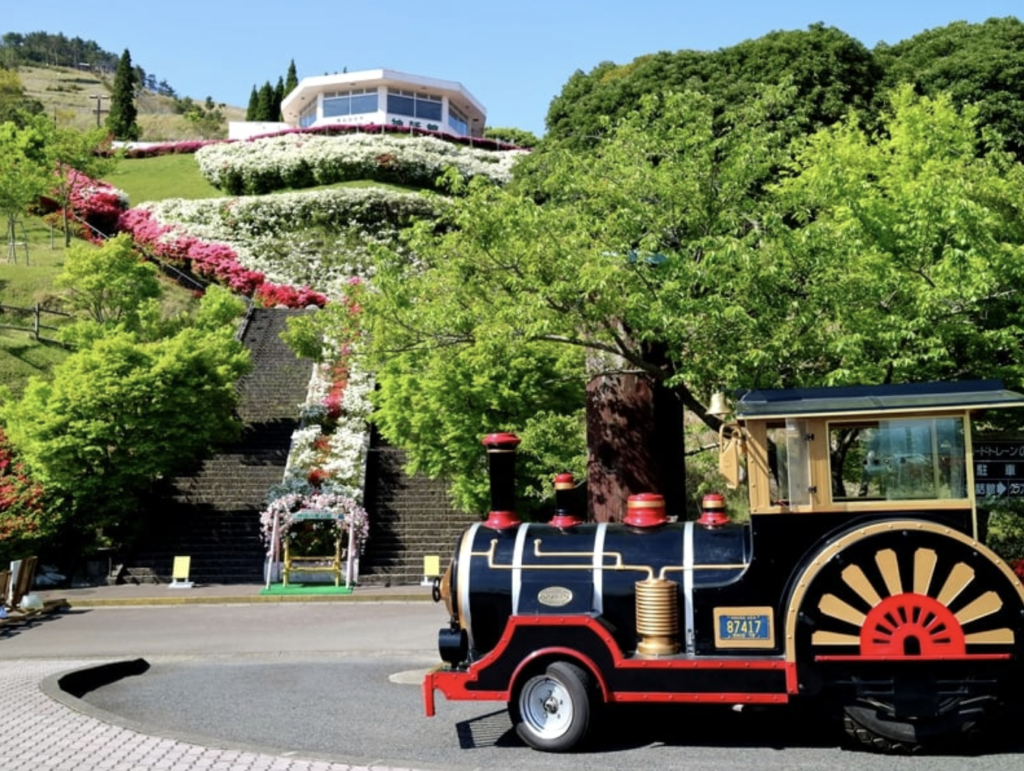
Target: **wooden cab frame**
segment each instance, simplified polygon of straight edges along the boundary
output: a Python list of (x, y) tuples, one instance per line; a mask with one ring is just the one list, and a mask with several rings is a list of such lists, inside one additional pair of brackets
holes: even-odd
[[(1004, 389), (998, 381), (965, 382), (747, 391), (741, 394), (735, 405), (736, 424), (729, 424), (722, 435), (734, 438), (721, 446), (735, 456), (736, 437), (740, 438), (745, 458), (751, 514), (800, 513), (840, 513), (947, 510), (968, 512), (976, 534), (975, 489), (970, 417), (983, 410), (1024, 406), (1022, 394)], [(723, 472), (733, 473), (735, 458), (723, 462)]]

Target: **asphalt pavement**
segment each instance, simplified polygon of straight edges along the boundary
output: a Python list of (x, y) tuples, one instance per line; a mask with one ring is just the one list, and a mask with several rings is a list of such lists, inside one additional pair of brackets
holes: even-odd
[[(263, 682), (262, 663), (306, 661), (315, 670), (318, 663), (346, 655), (360, 659), (389, 649), (398, 660), (413, 662), (419, 671), (436, 659), (432, 643), (445, 611), (431, 603), (429, 587), (358, 587), (349, 595), (267, 597), (258, 585), (196, 586), (184, 589), (152, 584), (37, 591), (44, 600), (66, 599), (65, 609), (0, 626), (0, 767), (4, 771), (67, 771), (168, 769), (172, 771), (336, 771), (365, 768), (396, 768), (369, 754), (357, 759), (344, 746), (327, 753), (295, 752), (287, 735), (275, 729), (265, 730), (259, 743), (233, 739), (222, 727), (237, 723), (240, 707), (250, 710), (259, 704), (228, 705), (213, 713), (193, 700), (205, 698), (200, 687), (181, 695), (180, 714), (206, 714), (205, 722), (192, 732), (175, 730), (132, 713), (108, 711), (90, 701), (110, 687), (150, 682), (141, 673), (173, 666), (195, 672), (199, 662), (224, 668), (242, 662), (249, 664), (250, 689), (273, 725), (279, 690), (296, 691)], [(318, 704), (309, 700), (307, 725), (317, 726)]]
[(1018, 731), (968, 753), (923, 757), (892, 757), (845, 750), (836, 729), (819, 715), (785, 707), (738, 712), (729, 709), (638, 707), (611, 712), (591, 747), (569, 755), (535, 752), (516, 738), (503, 704), (438, 700), (436, 718), (424, 717), (420, 685), (425, 671), (437, 661), (436, 633), (447, 622), (443, 607), (430, 601), (430, 587), (357, 587), (350, 596), (265, 597), (260, 586), (202, 586), (173, 590), (164, 585), (124, 585), (39, 593), (47, 600), (66, 599), (67, 609), (0, 627), (0, 771), (311, 771), (376, 770), (467, 771), (477, 769), (523, 771), (617, 771), (623, 768), (750, 771), (786, 771), (794, 768), (833, 771), (990, 771), (1019, 766), (1024, 744)]

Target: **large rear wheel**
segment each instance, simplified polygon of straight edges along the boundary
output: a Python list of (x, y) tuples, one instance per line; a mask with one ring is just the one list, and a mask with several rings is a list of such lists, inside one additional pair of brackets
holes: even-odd
[(925, 719), (898, 717), (892, 704), (874, 699), (859, 699), (844, 708), (843, 721), (846, 734), (859, 746), (887, 753), (911, 754), (950, 746), (971, 737), (995, 701), (988, 696), (969, 699), (948, 699), (941, 707), (939, 715)]
[(577, 747), (585, 738), (590, 726), (593, 709), (594, 685), (592, 676), (582, 668), (566, 661), (558, 661), (549, 665), (544, 672), (529, 677), (516, 687), (508, 706), (511, 719), (517, 733), (524, 742), (535, 749), (552, 752), (565, 752)]

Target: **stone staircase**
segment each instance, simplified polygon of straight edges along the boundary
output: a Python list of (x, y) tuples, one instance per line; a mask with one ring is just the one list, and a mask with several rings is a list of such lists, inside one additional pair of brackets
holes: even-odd
[(405, 460), (402, 451), (387, 445), (374, 433), (371, 437), (364, 501), (370, 518), (370, 536), (366, 550), (360, 560), (360, 583), (371, 585), (404, 585), (421, 583), (424, 578), (424, 556), (439, 555), (442, 572), (452, 557), (457, 538), (468, 525), (480, 519), (477, 515), (461, 513), (452, 508), (448, 500), (445, 483), (418, 475), (409, 477), (403, 470)]
[(238, 411), (244, 425), (240, 441), (154, 491), (145, 546), (127, 560), (120, 580), (169, 582), (175, 556), (191, 556), (190, 580), (197, 583), (257, 583), (263, 580), (265, 547), (259, 529), (259, 514), (269, 488), (282, 480), (293, 431), (298, 425), (298, 406), (304, 401), (312, 370), (311, 361), (298, 359), (279, 337), (290, 317), (310, 311), (253, 308), (239, 336), (251, 353), (254, 370), (238, 384), (240, 399)]

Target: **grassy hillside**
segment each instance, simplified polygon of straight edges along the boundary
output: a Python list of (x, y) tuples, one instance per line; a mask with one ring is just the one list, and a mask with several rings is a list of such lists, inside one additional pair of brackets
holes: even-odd
[[(18, 312), (13, 308), (32, 308), (37, 302), (44, 309), (58, 310), (61, 306), (59, 295), (53, 288), (54, 279), (61, 272), (65, 255), (64, 240), (59, 228), (52, 228), (40, 218), (24, 217), (19, 223), (19, 243), (11, 260), (8, 243), (0, 244), (3, 249), (0, 259), (0, 385), (19, 395), (30, 376), (46, 374), (69, 354), (58, 344), (36, 340), (30, 331), (34, 323), (34, 315)], [(155, 158), (123, 160), (106, 180), (128, 193), (131, 204), (172, 197), (191, 198), (217, 197), (221, 194), (202, 178), (193, 155), (169, 155)], [(164, 310), (172, 313), (186, 306), (190, 293), (172, 282), (165, 281)], [(40, 320), (43, 325), (59, 325), (68, 322), (62, 317), (43, 313)], [(41, 337), (55, 337), (56, 331), (43, 329)], [(22, 327), (25, 331), (6, 328), (9, 326)]]
[[(65, 68), (31, 67), (19, 67), (17, 71), (28, 96), (37, 100), (45, 106), (47, 114), (54, 117), (59, 125), (85, 129), (96, 127), (96, 94), (108, 98), (114, 82), (93, 72)], [(183, 116), (175, 113), (173, 107), (174, 99), (145, 92), (137, 98), (138, 122), (142, 130), (141, 141), (175, 141), (199, 138), (195, 129)], [(223, 135), (227, 135), (227, 120), (244, 120), (246, 108), (224, 106), (219, 108), (225, 116)], [(104, 111), (108, 108), (110, 100), (103, 98), (99, 104)], [(100, 114), (101, 124), (105, 119), (105, 114)], [(203, 101), (205, 96), (193, 99)]]

